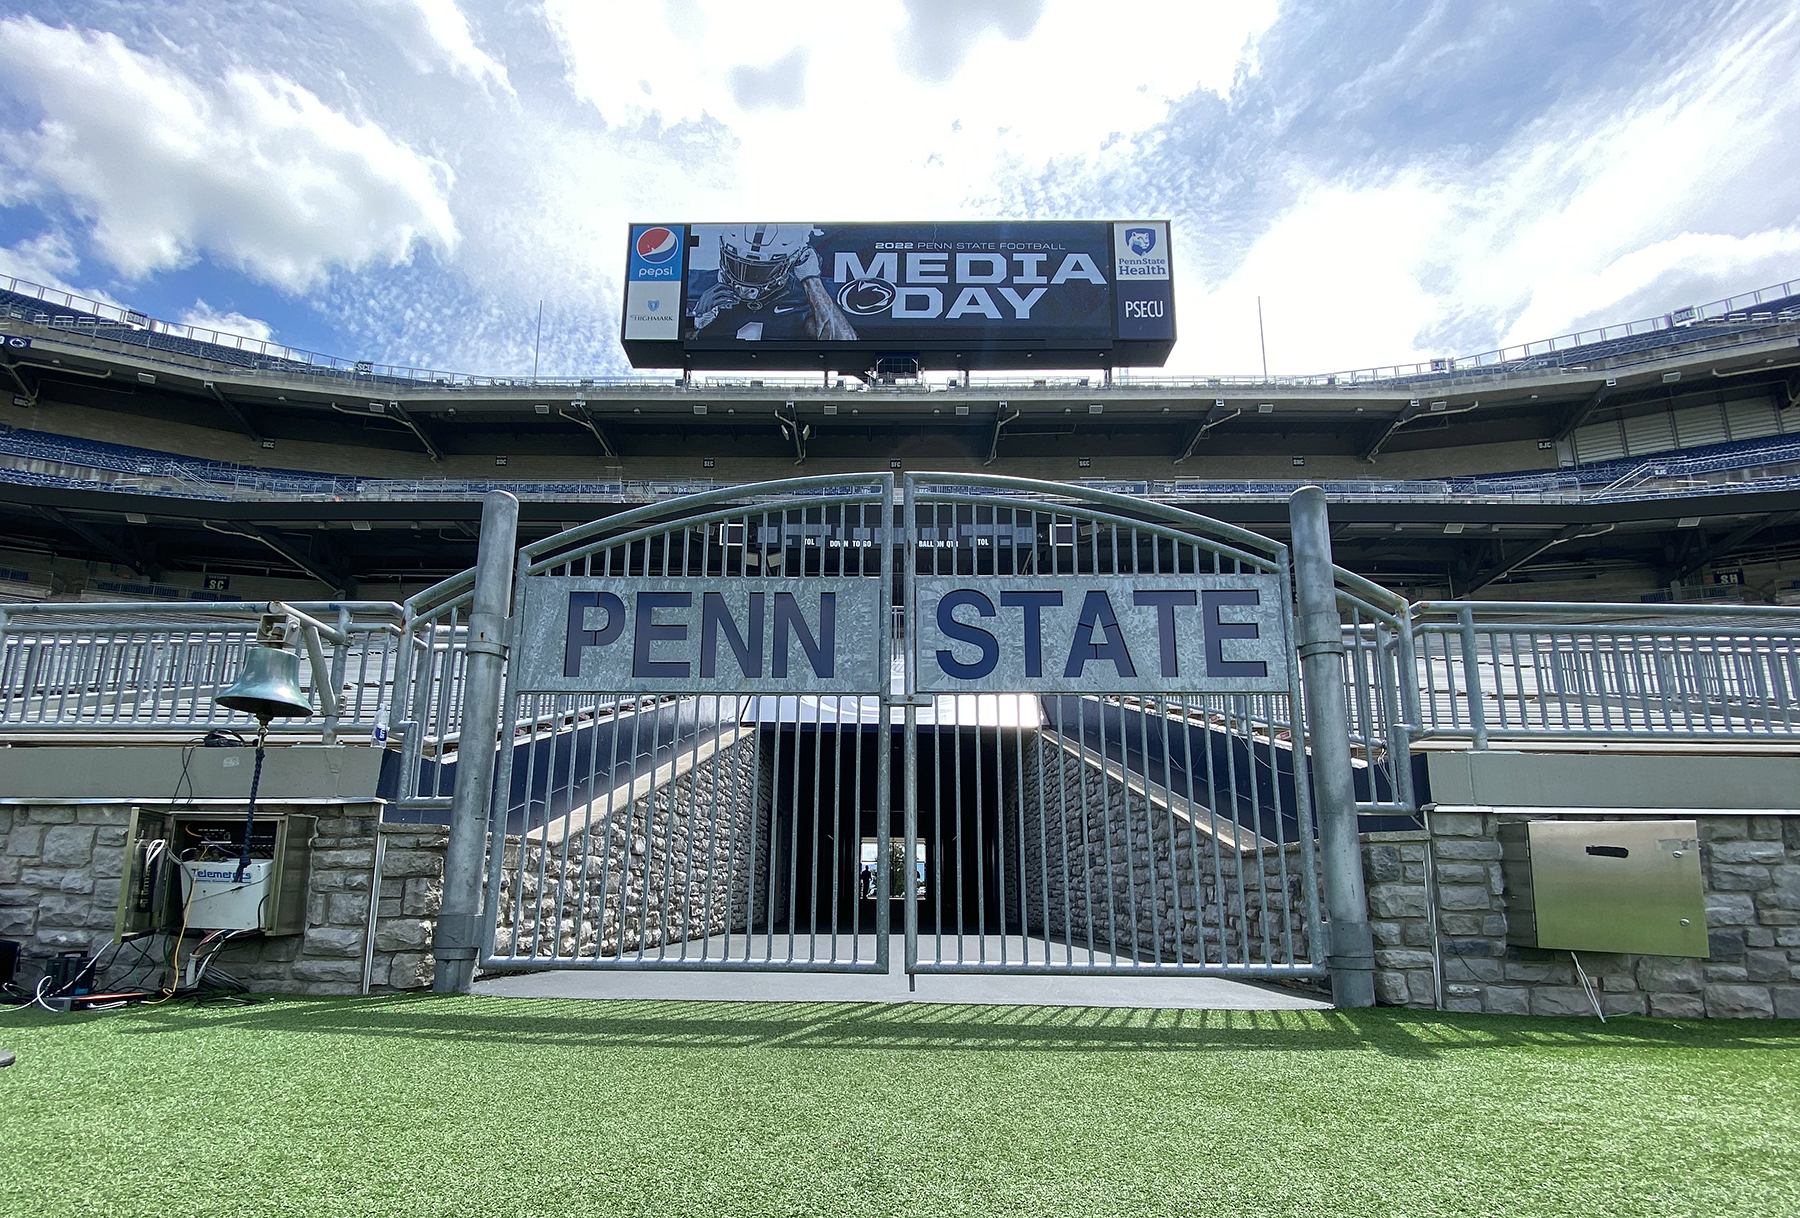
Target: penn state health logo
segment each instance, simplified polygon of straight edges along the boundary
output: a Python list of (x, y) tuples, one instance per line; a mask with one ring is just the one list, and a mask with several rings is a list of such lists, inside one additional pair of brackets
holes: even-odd
[[(1131, 228), (1126, 231), (1126, 241), (1129, 251), (1140, 257), (1146, 256), (1154, 249), (1156, 242), (1156, 234), (1153, 228)], [(640, 239), (640, 250), (643, 243)]]
[(678, 249), (678, 240), (676, 235), (669, 227), (651, 227), (642, 232), (636, 242), (636, 252), (638, 257), (646, 263), (655, 264), (665, 263), (674, 257)]

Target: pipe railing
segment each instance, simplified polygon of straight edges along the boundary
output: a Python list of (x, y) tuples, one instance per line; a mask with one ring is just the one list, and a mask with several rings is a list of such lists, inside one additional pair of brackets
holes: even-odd
[(1771, 740), (1792, 743), (1800, 734), (1800, 609), (1733, 605), (1637, 605), (1453, 601), (1416, 603), (1411, 610), (1411, 640), (1417, 657), (1410, 666), (1419, 698), (1418, 738), (1466, 739), (1474, 749), (1487, 749), (1494, 739)]
[(218, 706), (216, 698), (237, 679), (263, 613), (279, 613), (297, 626), (301, 642), (300, 683), (314, 705), (313, 717), (274, 720), (270, 730), (276, 737), (333, 740), (346, 731), (383, 739), (400, 646), (401, 607), (386, 602), (36, 602), (0, 604), (0, 736), (95, 733), (158, 734), (256, 730), (253, 717)]

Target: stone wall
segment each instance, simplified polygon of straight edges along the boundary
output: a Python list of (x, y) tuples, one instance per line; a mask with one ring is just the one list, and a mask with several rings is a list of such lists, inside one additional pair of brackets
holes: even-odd
[[(1386, 1004), (1431, 1008), (1438, 1000), (1433, 944), (1441, 951), (1442, 999), (1445, 1009), (1496, 1013), (1592, 1016), (1592, 1005), (1580, 985), (1569, 953), (1508, 946), (1497, 831), (1501, 818), (1491, 813), (1434, 812), (1429, 832), (1365, 835), (1364, 861), (1376, 947), (1378, 1000)], [(1640, 1014), (1673, 1018), (1728, 1017), (1800, 1018), (1800, 816), (1706, 815), (1697, 817), (1711, 955), (1703, 959), (1582, 952), (1579, 956), (1606, 1014)], [(1585, 811), (1583, 819), (1623, 819)]]
[[(1188, 818), (1184, 799), (1171, 802), (1158, 787), (1067, 747), (1059, 735), (1046, 729), (1019, 742), (1003, 741), (999, 770), (1003, 786), (1021, 772), (1011, 753), (1024, 748), (1022, 800), (1003, 788), (998, 807), (1022, 807), (1023, 833), (1006, 838), (1007, 874), (1019, 875), (1019, 851), (1024, 854), (1024, 930), (1057, 936), (1140, 960), (1287, 963), (1286, 933), (1291, 908), (1294, 957), (1305, 959), (1305, 930), (1298, 848), (1253, 847), (1237, 850)], [(1014, 922), (1021, 916), (1016, 904), (1008, 912)]]
[[(604, 802), (570, 817), (571, 831), (559, 838), (536, 834), (508, 839), (495, 950), (503, 954), (609, 956), (746, 929), (753, 896), (751, 854), (753, 828), (762, 849), (757, 860), (766, 870), (773, 771), (768, 754), (757, 774), (753, 738), (747, 734), (634, 801), (615, 800), (609, 814)], [(759, 885), (753, 895), (766, 901), (766, 890)]]
[[(251, 939), (226, 948), (216, 964), (248, 983), (251, 989), (307, 993), (353, 993), (361, 988), (376, 832), (388, 840), (375, 936), (372, 987), (408, 988), (429, 982), (431, 966), (427, 948), (441, 886), (443, 834), (425, 826), (379, 826), (380, 803), (364, 801), (327, 806), (268, 803), (260, 806), (264, 814), (291, 812), (315, 816), (304, 934)], [(23, 978), (34, 981), (47, 957), (64, 950), (97, 951), (113, 937), (131, 808), (171, 810), (166, 803), (0, 805), (0, 936), (24, 943)]]

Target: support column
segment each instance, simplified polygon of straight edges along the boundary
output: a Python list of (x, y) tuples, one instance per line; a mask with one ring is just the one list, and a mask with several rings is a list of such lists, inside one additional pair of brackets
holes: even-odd
[(484, 865), (486, 857), (504, 661), (507, 649), (519, 502), (509, 493), (494, 490), (484, 498), (474, 589), (467, 624), (467, 655), (459, 748), (441, 905), (432, 947), (435, 963), (433, 991), (443, 993), (466, 993), (470, 991), (478, 944)]
[(1298, 608), (1296, 643), (1301, 663), (1325, 902), (1329, 920), (1329, 966), (1334, 1004), (1341, 1008), (1374, 1006), (1374, 957), (1359, 840), (1343, 667), (1345, 649), (1337, 601), (1326, 498), (1322, 488), (1311, 486), (1299, 489), (1290, 499), (1292, 550)]

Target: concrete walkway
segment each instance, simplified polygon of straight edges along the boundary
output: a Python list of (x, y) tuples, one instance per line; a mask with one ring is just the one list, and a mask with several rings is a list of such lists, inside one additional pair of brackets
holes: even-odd
[[(594, 999), (650, 999), (755, 1002), (858, 1002), (1184, 1009), (1295, 1010), (1329, 1009), (1329, 1002), (1301, 992), (1259, 983), (1209, 977), (920, 975), (911, 990), (904, 969), (904, 938), (893, 936), (887, 975), (783, 972), (559, 971), (489, 976), (475, 982), (475, 993), (495, 996)], [(870, 936), (862, 936), (860, 959), (873, 959), (875, 948)], [(732, 942), (732, 956), (745, 954), (741, 935)], [(761, 936), (755, 936), (751, 958), (762, 955)], [(689, 957), (699, 956), (700, 944), (688, 944)], [(840, 936), (841, 949), (848, 955), (848, 936)], [(716, 959), (721, 945), (709, 945)]]

